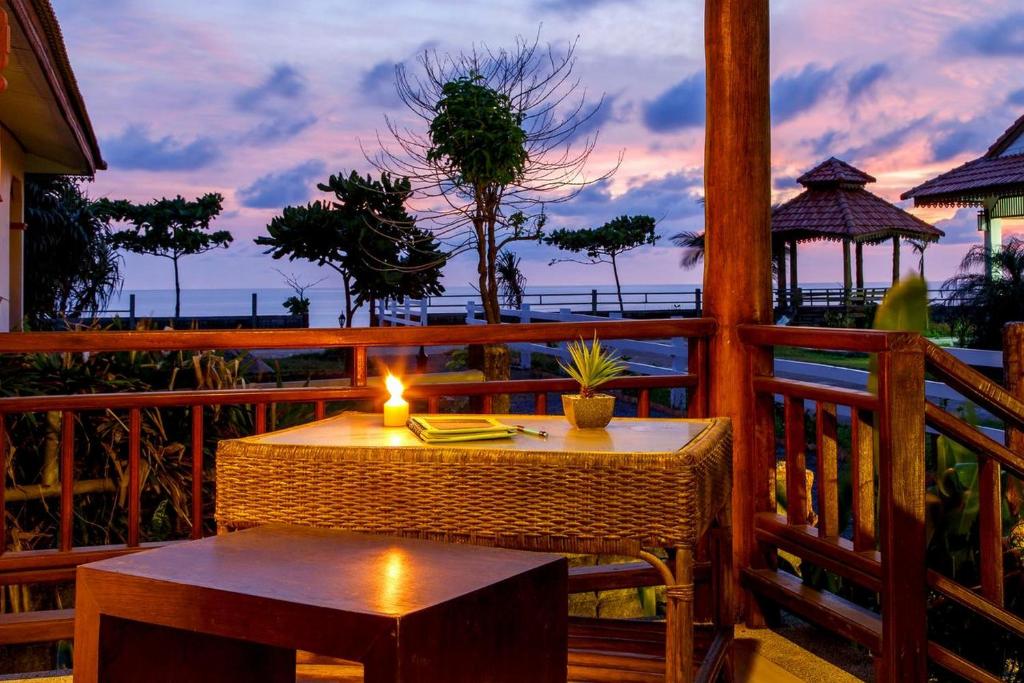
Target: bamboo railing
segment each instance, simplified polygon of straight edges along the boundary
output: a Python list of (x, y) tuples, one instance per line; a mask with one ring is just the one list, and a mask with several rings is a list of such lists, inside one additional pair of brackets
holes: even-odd
[[(1003, 532), (1001, 526), (1001, 468), (1024, 475), (1024, 453), (1021, 436), (1024, 425), (1024, 323), (1007, 327), (1004, 344), (1008, 387), (1003, 387), (923, 338), (908, 333), (741, 326), (741, 340), (750, 346), (763, 348), (780, 345), (875, 354), (877, 386), (870, 392), (783, 380), (753, 372), (757, 449), (760, 459), (751, 489), (761, 494), (753, 527), (757, 549), (743, 573), (743, 584), (763, 599), (796, 613), (863, 645), (874, 653), (879, 680), (922, 680), (929, 661), (970, 681), (996, 681), (998, 677), (926, 637), (927, 589), (935, 592), (1020, 637), (1024, 637), (1024, 620), (1005, 609)], [(976, 452), (979, 462), (980, 587), (966, 587), (926, 567), (925, 426)], [(776, 551), (783, 550), (838, 575), (880, 597), (880, 615), (830, 593), (812, 589), (777, 569)], [(967, 422), (924, 398), (923, 382), (926, 372), (1005, 422), (1008, 444), (999, 444)], [(852, 527), (844, 534), (838, 515), (839, 478), (837, 426), (838, 408), (849, 411), (850, 433), (849, 470), (852, 493)], [(818, 523), (811, 526), (807, 518), (805, 407), (814, 404)], [(786, 468), (786, 514), (771, 508), (768, 492), (776, 472), (776, 444), (781, 436)], [(783, 434), (775, 434), (775, 396), (783, 399)]]

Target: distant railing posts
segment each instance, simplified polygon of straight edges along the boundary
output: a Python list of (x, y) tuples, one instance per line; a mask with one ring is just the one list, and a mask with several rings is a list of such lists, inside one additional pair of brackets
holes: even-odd
[(258, 311), (258, 296), (257, 292), (251, 292), (251, 329), (257, 329)]
[(129, 296), (129, 318), (128, 329), (135, 330), (137, 325), (136, 312), (136, 295), (132, 292)]

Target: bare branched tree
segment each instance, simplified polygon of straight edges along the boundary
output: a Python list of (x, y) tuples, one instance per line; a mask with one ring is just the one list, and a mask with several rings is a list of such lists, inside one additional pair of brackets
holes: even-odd
[(595, 177), (587, 177), (584, 170), (598, 138), (592, 124), (605, 98), (590, 104), (575, 72), (575, 41), (563, 50), (541, 45), (538, 39), (517, 39), (513, 48), (493, 50), (485, 46), (454, 55), (428, 51), (421, 55), (415, 75), (401, 65), (396, 68), (396, 85), (399, 97), (413, 115), (414, 124), (404, 124), (387, 117), (387, 135), (378, 135), (379, 151), (366, 156), (379, 169), (410, 180), (419, 225), (429, 227), (452, 256), (471, 251), (477, 255), (478, 287), (488, 323), (500, 323), (497, 259), (503, 247), (514, 241), (540, 239), (545, 221), (545, 204), (569, 202), (586, 186), (612, 176), (619, 164)]

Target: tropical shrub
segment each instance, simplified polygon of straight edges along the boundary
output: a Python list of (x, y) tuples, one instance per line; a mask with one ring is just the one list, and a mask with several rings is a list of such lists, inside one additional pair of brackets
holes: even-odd
[(942, 289), (955, 307), (959, 309), (959, 317), (962, 321), (964, 335), (970, 346), (978, 348), (998, 349), (1002, 347), (1002, 329), (1007, 322), (1024, 320), (1024, 238), (1012, 237), (989, 257), (981, 245), (974, 245), (961, 260), (958, 273), (943, 283)]

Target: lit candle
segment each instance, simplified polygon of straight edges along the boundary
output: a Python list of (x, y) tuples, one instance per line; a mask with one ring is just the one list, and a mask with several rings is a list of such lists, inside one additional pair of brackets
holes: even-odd
[(384, 426), (389, 427), (397, 427), (406, 425), (409, 417), (409, 403), (402, 398), (402, 393), (404, 388), (400, 380), (393, 375), (388, 374), (385, 383), (387, 389), (390, 394), (390, 399), (383, 405), (384, 413)]

